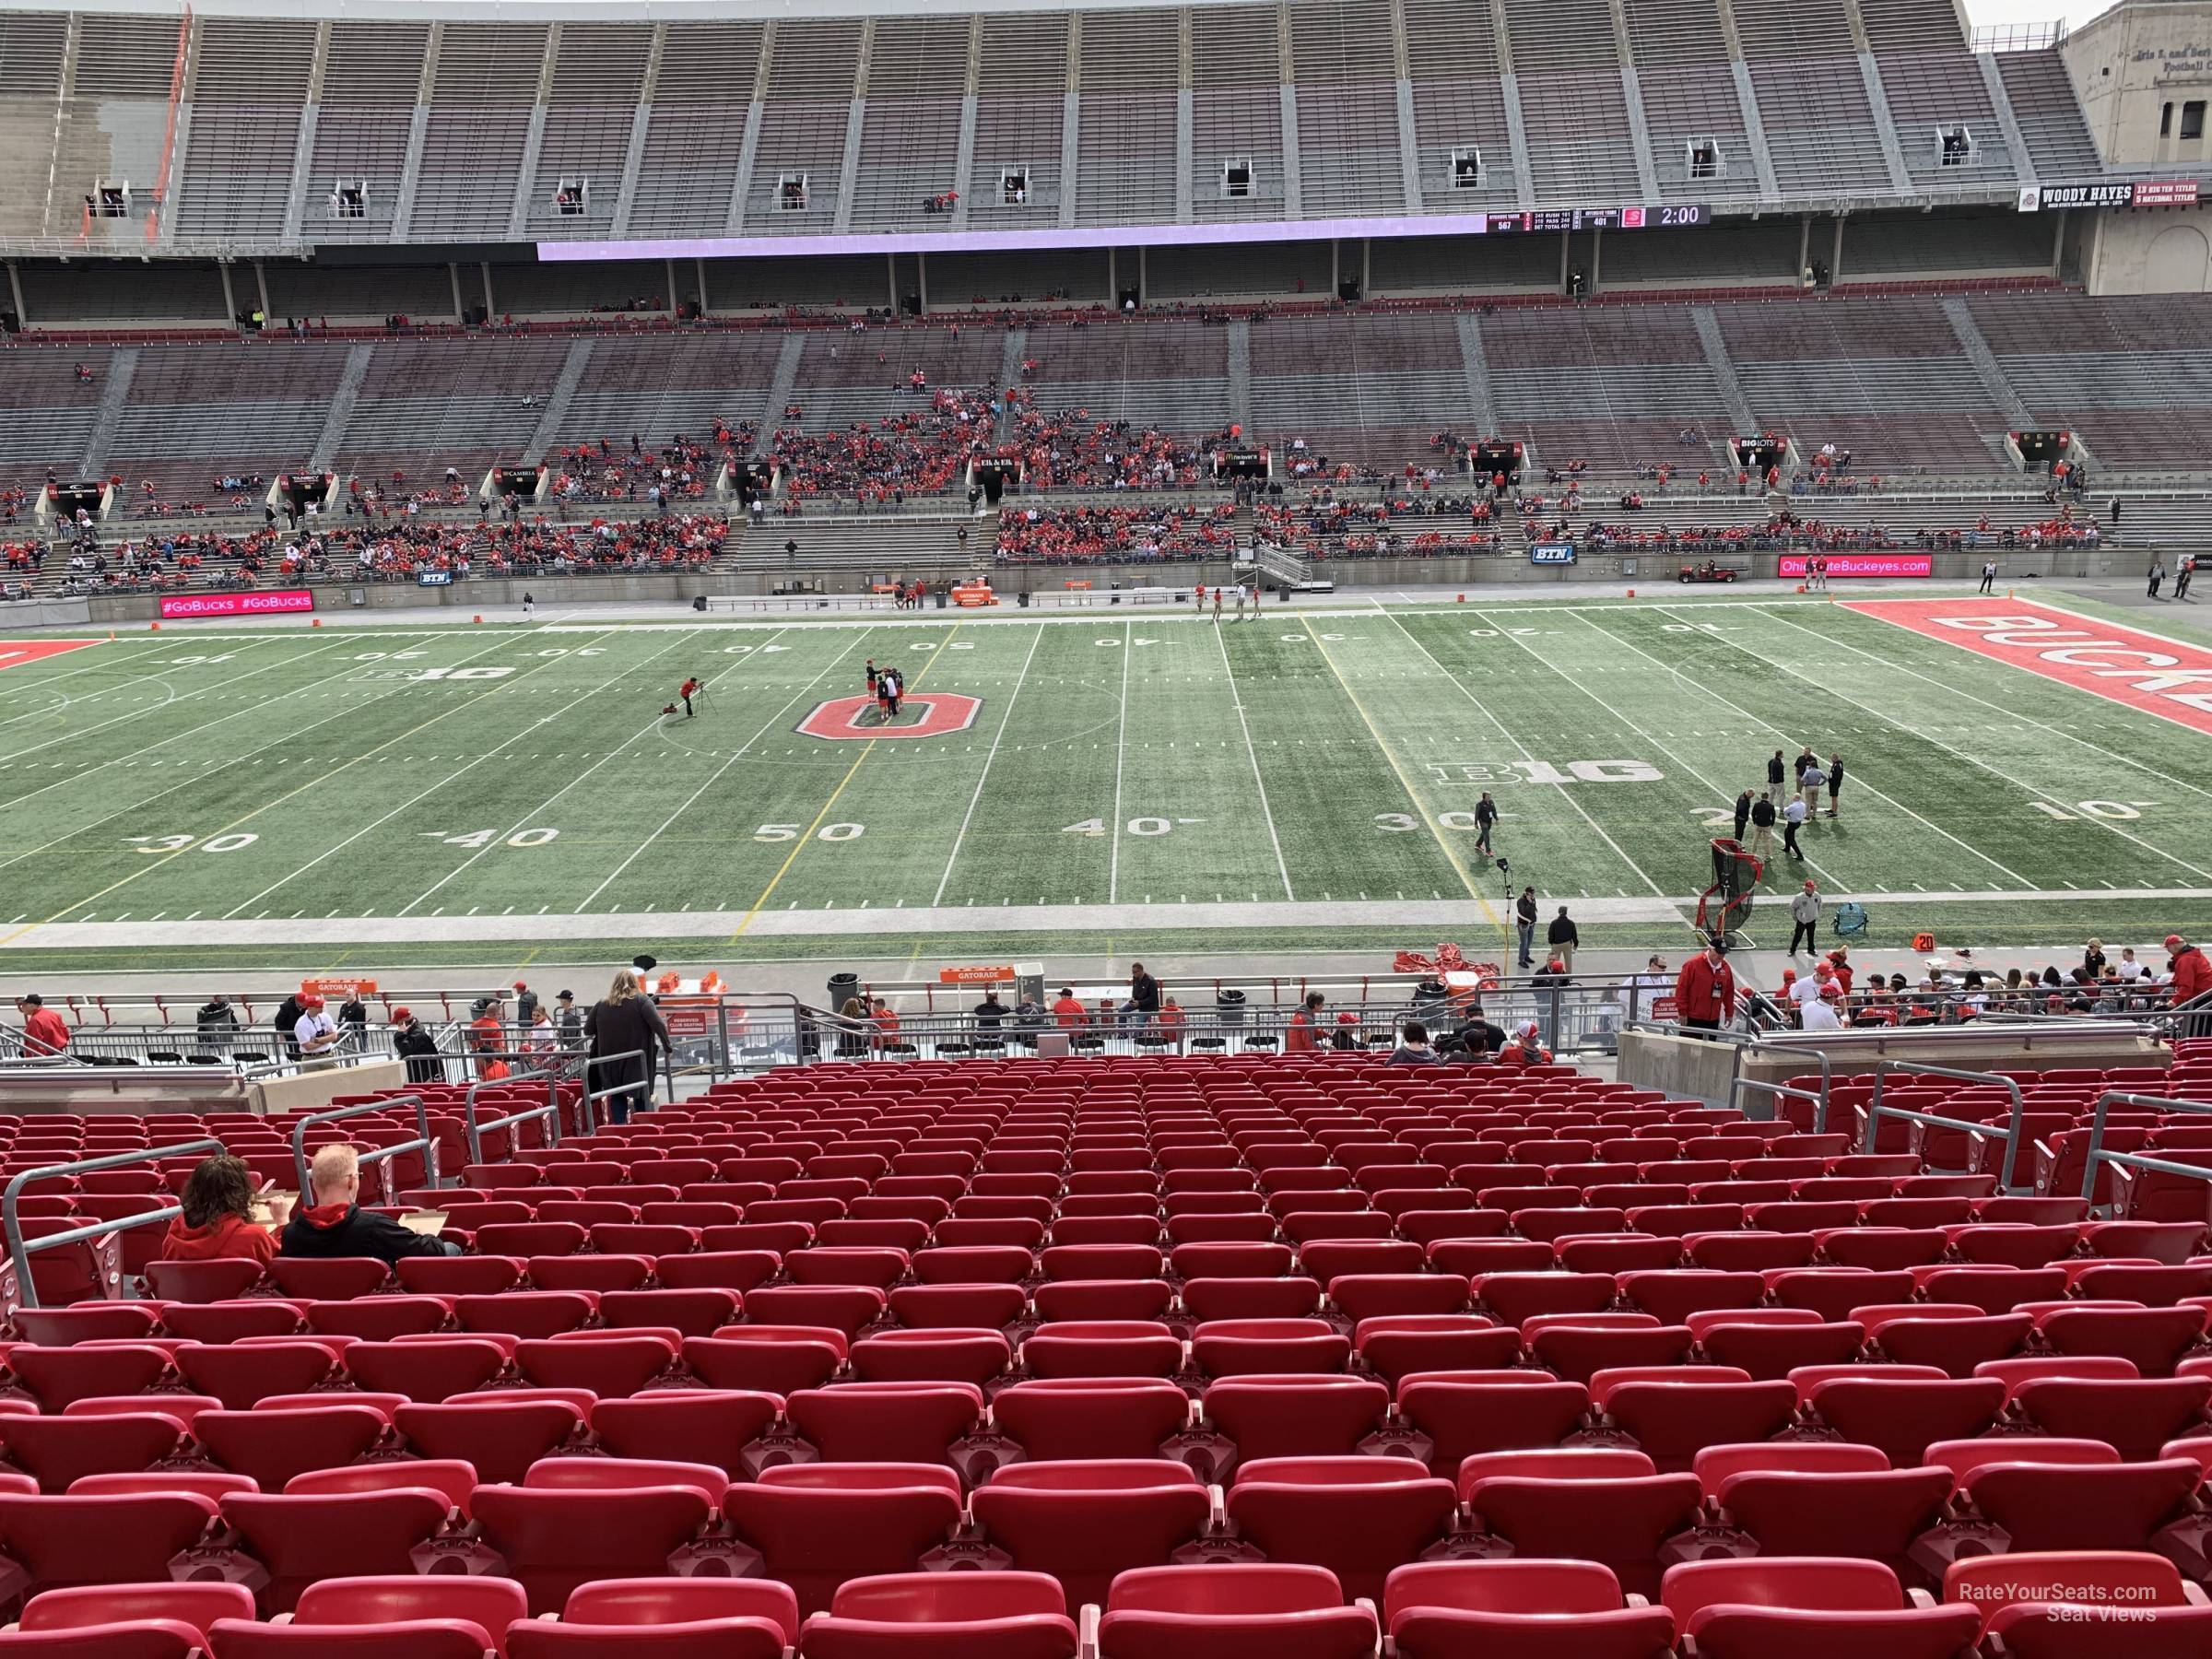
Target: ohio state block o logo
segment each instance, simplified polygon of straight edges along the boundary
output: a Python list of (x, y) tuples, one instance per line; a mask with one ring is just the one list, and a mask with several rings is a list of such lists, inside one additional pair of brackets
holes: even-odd
[(794, 728), (801, 735), (827, 740), (936, 737), (965, 730), (973, 724), (982, 703), (978, 698), (956, 694), (937, 693), (905, 697), (896, 720), (885, 721), (875, 699), (863, 695), (834, 700), (819, 705)]

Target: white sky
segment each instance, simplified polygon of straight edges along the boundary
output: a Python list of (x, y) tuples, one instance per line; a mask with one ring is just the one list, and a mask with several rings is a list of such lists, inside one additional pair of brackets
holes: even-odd
[(2111, 0), (1967, 0), (1967, 10), (1975, 26), (2048, 22), (2063, 18), (2078, 25), (2106, 9)]

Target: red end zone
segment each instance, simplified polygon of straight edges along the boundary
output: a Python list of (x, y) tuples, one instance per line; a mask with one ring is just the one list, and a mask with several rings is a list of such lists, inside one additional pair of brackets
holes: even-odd
[(2212, 650), (2031, 602), (1983, 597), (1934, 600), (1879, 600), (1847, 602), (1842, 606), (2205, 733), (2212, 733)]
[(972, 725), (982, 703), (979, 699), (962, 695), (942, 693), (905, 697), (900, 714), (895, 723), (882, 723), (874, 699), (864, 695), (839, 699), (819, 705), (794, 728), (801, 735), (831, 740), (934, 737), (964, 730)]
[(102, 642), (94, 640), (55, 640), (7, 642), (0, 642), (0, 671)]

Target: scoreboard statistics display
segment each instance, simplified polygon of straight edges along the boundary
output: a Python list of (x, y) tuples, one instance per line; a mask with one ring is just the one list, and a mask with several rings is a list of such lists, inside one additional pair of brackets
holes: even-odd
[(1712, 209), (1706, 204), (1684, 205), (1648, 205), (1470, 216), (1484, 222), (1477, 227), (1477, 231), (1497, 234), (1523, 232), (1565, 232), (1589, 229), (1614, 230), (1710, 226)]

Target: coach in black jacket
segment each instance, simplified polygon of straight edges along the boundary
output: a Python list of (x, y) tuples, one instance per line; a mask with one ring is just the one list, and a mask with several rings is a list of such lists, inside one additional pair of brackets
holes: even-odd
[(460, 1244), (409, 1230), (389, 1217), (359, 1209), (358, 1203), (359, 1182), (358, 1152), (349, 1145), (326, 1146), (317, 1152), (309, 1169), (309, 1203), (296, 1212), (280, 1235), (278, 1254), (288, 1257), (367, 1257), (390, 1263), (405, 1257), (448, 1256), (463, 1253)]

